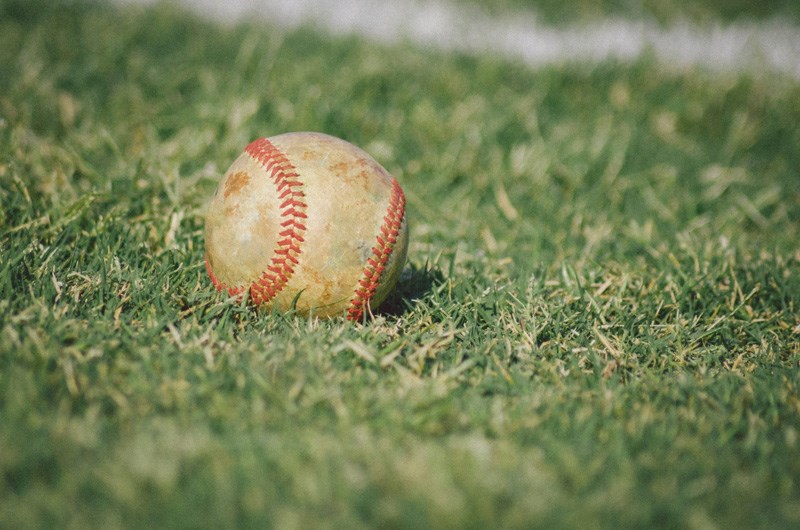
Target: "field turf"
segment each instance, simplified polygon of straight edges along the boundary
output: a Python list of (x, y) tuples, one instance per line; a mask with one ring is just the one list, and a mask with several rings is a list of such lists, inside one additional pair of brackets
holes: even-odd
[[(80, 2), (0, 2), (0, 528), (214, 527), (293, 528), (526, 528), (581, 527), (775, 528), (800, 525), (800, 83), (778, 75), (721, 73), (667, 67), (646, 56), (631, 63), (570, 64), (536, 69), (491, 57), (438, 53), (408, 45), (378, 46), (353, 37), (331, 38), (309, 29), (288, 31), (261, 24), (215, 25), (171, 8), (121, 9)], [(203, 210), (223, 172), (249, 140), (292, 130), (319, 130), (361, 145), (398, 178), (407, 193), (411, 230), (409, 260), (397, 290), (375, 317), (362, 324), (315, 320), (255, 309), (213, 291), (203, 266)]]

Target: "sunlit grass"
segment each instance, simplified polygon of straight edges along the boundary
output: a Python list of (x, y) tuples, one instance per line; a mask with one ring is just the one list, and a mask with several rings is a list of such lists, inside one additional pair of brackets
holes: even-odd
[[(407, 46), (381, 48), (353, 38), (330, 39), (305, 29), (289, 33), (255, 24), (222, 29), (170, 9), (136, 11), (7, 3), (0, 25), (0, 519), (10, 527), (173, 526), (376, 527), (687, 526), (756, 527), (797, 525), (800, 515), (798, 452), (800, 360), (798, 227), (800, 223), (800, 88), (780, 77), (737, 77), (664, 69), (653, 61), (539, 69), (484, 58), (434, 54)], [(202, 211), (224, 169), (250, 140), (291, 130), (319, 130), (363, 146), (400, 180), (408, 197), (412, 242), (404, 278), (381, 312), (363, 326), (337, 320), (322, 322), (252, 309), (214, 293), (202, 264)]]

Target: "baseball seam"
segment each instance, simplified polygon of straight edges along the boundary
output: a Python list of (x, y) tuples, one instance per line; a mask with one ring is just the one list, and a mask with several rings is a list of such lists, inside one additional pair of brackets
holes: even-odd
[[(261, 138), (250, 143), (245, 150), (251, 157), (260, 163), (274, 183), (278, 194), (281, 230), (270, 263), (260, 277), (250, 284), (250, 296), (255, 305), (269, 302), (285, 287), (299, 262), (298, 257), (302, 252), (301, 246), (304, 241), (306, 213), (307, 206), (303, 186), (296, 169), (286, 156), (266, 138)], [(227, 289), (232, 296), (242, 293), (246, 287), (227, 287), (213, 273), (207, 259), (206, 267), (213, 284), (220, 290)]]
[(383, 272), (394, 248), (404, 219), (405, 211), (405, 198), (397, 180), (393, 178), (390, 202), (379, 233), (376, 238), (376, 244), (371, 248), (372, 255), (368, 260), (347, 311), (347, 319), (354, 321), (360, 321), (378, 287)]
[(207, 255), (205, 258), (205, 264), (206, 270), (215, 288), (219, 291), (227, 290), (230, 296), (235, 296), (240, 294), (244, 291), (244, 287), (234, 287), (228, 286), (219, 280), (212, 270)]

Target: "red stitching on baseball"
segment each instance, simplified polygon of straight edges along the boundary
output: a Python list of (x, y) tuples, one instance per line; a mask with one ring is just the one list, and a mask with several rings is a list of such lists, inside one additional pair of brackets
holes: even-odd
[(382, 274), (394, 248), (405, 214), (405, 199), (404, 194), (396, 179), (393, 179), (391, 196), (389, 206), (380, 230), (380, 234), (376, 238), (376, 244), (372, 249), (372, 253), (376, 258), (369, 258), (362, 274), (362, 278), (359, 282), (347, 311), (347, 319), (354, 321), (358, 321), (362, 319), (364, 313), (376, 291)]
[(295, 168), (284, 154), (264, 137), (249, 144), (245, 150), (255, 159), (261, 163), (275, 183), (279, 198), (282, 202), (279, 207), (281, 211), (280, 216), (287, 219), (280, 224), (283, 229), (279, 235), (282, 239), (278, 242), (270, 263), (260, 278), (251, 285), (250, 290), (251, 297), (256, 304), (269, 302), (284, 287), (291, 277), (298, 262), (297, 256), (302, 252), (301, 245), (304, 241), (305, 225), (299, 219), (306, 219), (305, 211), (307, 207), (301, 181)]
[[(305, 211), (307, 207), (301, 182), (295, 168), (286, 156), (264, 137), (251, 143), (244, 149), (248, 154), (260, 163), (274, 183), (282, 203), (279, 207), (281, 211), (280, 217), (287, 218), (280, 223), (283, 230), (278, 234), (281, 238), (273, 252), (273, 256), (261, 277), (251, 283), (249, 290), (253, 303), (260, 304), (268, 302), (282, 290), (291, 277), (298, 262), (297, 256), (302, 252), (301, 245), (304, 241), (305, 225), (301, 220), (307, 218)], [(238, 295), (245, 291), (245, 287), (229, 287), (222, 283), (214, 274), (206, 257), (206, 268), (212, 282), (219, 291), (226, 290), (232, 295)]]
[(244, 291), (244, 287), (230, 287), (222, 283), (212, 271), (207, 255), (205, 258), (205, 266), (208, 274), (213, 284), (218, 291), (227, 290), (230, 296), (234, 296), (240, 294)]

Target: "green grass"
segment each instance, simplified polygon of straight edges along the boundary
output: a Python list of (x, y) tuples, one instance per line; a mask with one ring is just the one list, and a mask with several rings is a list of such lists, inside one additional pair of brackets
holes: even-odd
[[(407, 46), (377, 47), (358, 40), (248, 26), (222, 29), (172, 10), (124, 11), (79, 4), (6, 3), (0, 10), (0, 527), (513, 527), (780, 527), (800, 524), (800, 366), (800, 187), (800, 85), (786, 78), (669, 70), (646, 58), (634, 64), (529, 68), (495, 59), (435, 54)], [(382, 313), (363, 325), (313, 321), (251, 309), (216, 295), (203, 269), (203, 209), (224, 169), (252, 138), (293, 130), (320, 130), (364, 146), (400, 180), (407, 194), (412, 231), (407, 271)]]

